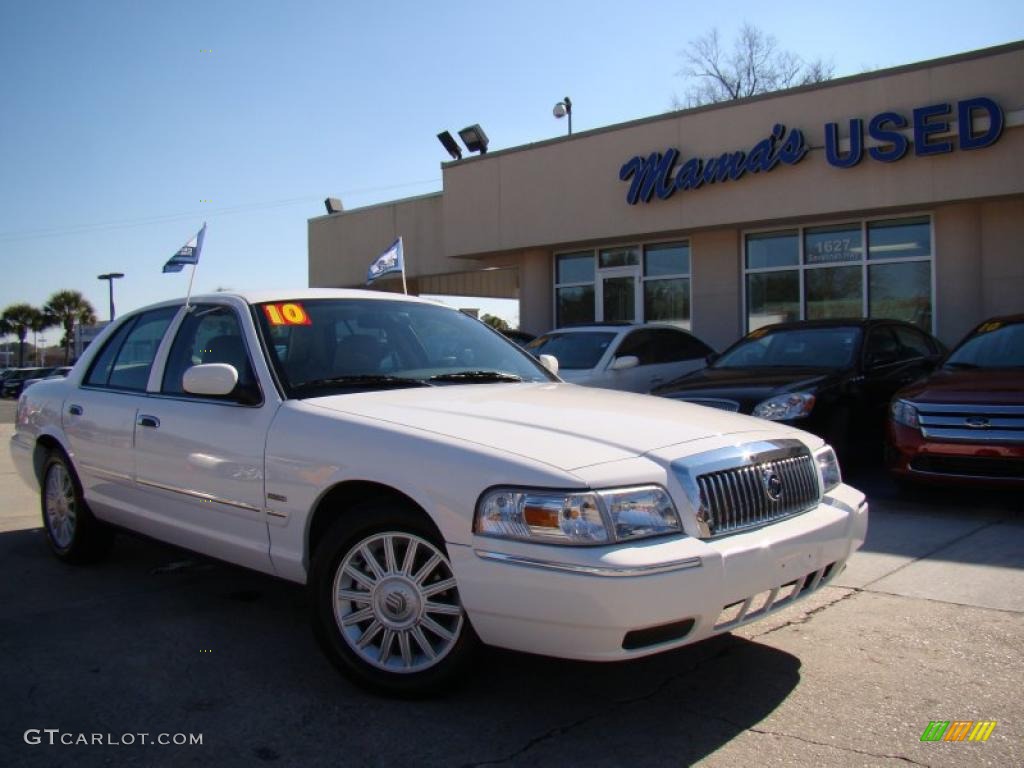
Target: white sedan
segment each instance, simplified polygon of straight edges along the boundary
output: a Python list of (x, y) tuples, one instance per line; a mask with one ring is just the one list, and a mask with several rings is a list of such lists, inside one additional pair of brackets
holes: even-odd
[(842, 483), (834, 452), (817, 437), (782, 425), (668, 400), (569, 385), (556, 378), (553, 360), (538, 361), (481, 323), (453, 309), (412, 298), (364, 291), (310, 290), (288, 293), (220, 294), (158, 304), (121, 317), (97, 339), (66, 379), (41, 381), (19, 399), (11, 451), (21, 476), (41, 491), (42, 516), (49, 548), (61, 560), (83, 564), (107, 553), (115, 529), (133, 531), (308, 586), (315, 606), (315, 627), (326, 653), (359, 684), (393, 694), (424, 693), (448, 684), (465, 668), (478, 642), (566, 658), (600, 661), (645, 656), (727, 631), (805, 596), (833, 578), (865, 537), (868, 506), (862, 493)]
[(653, 388), (705, 367), (708, 356), (714, 354), (714, 350), (692, 334), (673, 325), (651, 323), (643, 325), (609, 323), (560, 328), (549, 332), (527, 344), (526, 349), (536, 355), (548, 354), (558, 359), (560, 376), (565, 380), (575, 384), (648, 394)]

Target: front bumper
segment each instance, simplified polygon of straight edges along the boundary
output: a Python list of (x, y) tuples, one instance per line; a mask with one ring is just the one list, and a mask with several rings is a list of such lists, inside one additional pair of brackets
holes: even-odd
[(604, 661), (643, 656), (691, 643), (747, 623), (812, 592), (840, 571), (851, 553), (863, 544), (867, 528), (868, 507), (863, 493), (841, 484), (811, 511), (755, 530), (709, 541), (688, 537), (649, 540), (598, 548), (540, 545), (478, 537), (472, 546), (448, 545), (463, 603), (477, 633), (487, 644), (563, 658)]
[(1024, 487), (1024, 444), (1001, 444), (986, 442), (947, 442), (925, 438), (920, 431), (889, 421), (887, 463), (891, 472), (898, 476), (930, 482), (952, 485), (969, 485), (991, 487)]

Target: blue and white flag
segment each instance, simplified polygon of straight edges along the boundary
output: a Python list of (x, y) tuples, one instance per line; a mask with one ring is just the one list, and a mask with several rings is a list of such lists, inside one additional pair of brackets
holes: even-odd
[(204, 224), (197, 234), (186, 243), (163, 267), (163, 273), (180, 272), (185, 265), (197, 265), (206, 231), (206, 222)]
[(371, 264), (368, 270), (366, 285), (370, 284), (376, 279), (384, 275), (397, 272), (404, 274), (404, 262), (402, 238), (400, 237)]

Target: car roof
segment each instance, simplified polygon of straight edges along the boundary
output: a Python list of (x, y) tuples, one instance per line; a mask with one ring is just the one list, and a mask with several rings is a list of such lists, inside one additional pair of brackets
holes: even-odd
[(755, 330), (768, 332), (769, 331), (798, 329), (805, 328), (830, 328), (855, 326), (862, 328), (883, 324), (894, 324), (914, 327), (922, 330), (917, 326), (902, 320), (887, 318), (861, 318), (851, 317), (849, 318), (841, 318), (806, 320), (793, 321), (762, 326)]
[(605, 323), (592, 323), (564, 326), (550, 330), (543, 335), (554, 333), (568, 333), (602, 331), (623, 331), (652, 328), (659, 329), (666, 329), (691, 333), (685, 329), (669, 323), (644, 323), (609, 322)]
[[(358, 289), (311, 288), (296, 288), (294, 289), (276, 289), (245, 291), (222, 291), (210, 294), (192, 295), (189, 299), (190, 304), (223, 302), (225, 298), (244, 301), (249, 304), (314, 300), (319, 299), (361, 299), (403, 301), (430, 305), (458, 311), (460, 310), (435, 300), (397, 293)], [(136, 315), (140, 312), (170, 306), (181, 306), (185, 301), (185, 297), (179, 297), (137, 308), (126, 314)]]

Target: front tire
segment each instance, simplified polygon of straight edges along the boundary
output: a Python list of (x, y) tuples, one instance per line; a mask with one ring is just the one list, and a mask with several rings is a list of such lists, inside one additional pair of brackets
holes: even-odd
[(441, 691), (457, 681), (467, 666), (479, 641), (468, 621), (443, 541), (422, 513), (400, 506), (386, 504), (365, 506), (351, 510), (332, 527), (315, 551), (310, 583), (314, 601), (314, 626), (322, 646), (339, 669), (358, 685), (386, 695), (417, 697)]
[(97, 561), (107, 554), (113, 541), (113, 532), (94, 517), (84, 500), (80, 483), (69, 460), (61, 452), (52, 452), (47, 458), (43, 468), (41, 480), (41, 510), (46, 539), (52, 553), (60, 560), (71, 563), (80, 564)]

